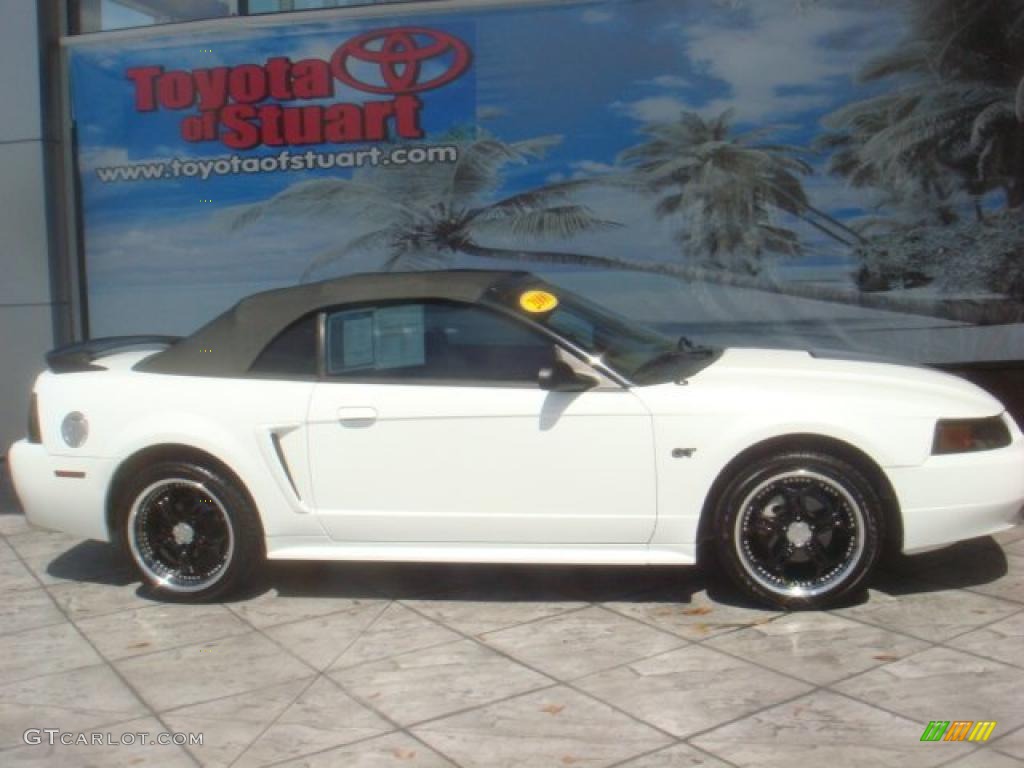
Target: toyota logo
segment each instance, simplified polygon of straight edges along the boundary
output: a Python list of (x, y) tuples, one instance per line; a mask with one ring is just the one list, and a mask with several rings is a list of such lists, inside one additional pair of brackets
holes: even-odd
[[(472, 53), (467, 44), (453, 35), (436, 30), (416, 27), (401, 27), (368, 32), (354, 38), (340, 46), (331, 57), (332, 72), (337, 79), (355, 89), (376, 94), (409, 94), (435, 89), (460, 77), (471, 65)], [(383, 83), (367, 82), (354, 74), (350, 67), (353, 60), (378, 67)], [(445, 69), (441, 74), (421, 82), (425, 63), (439, 58)]]

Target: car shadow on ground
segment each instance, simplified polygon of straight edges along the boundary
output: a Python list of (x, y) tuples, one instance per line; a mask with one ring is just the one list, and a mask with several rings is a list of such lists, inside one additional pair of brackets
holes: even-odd
[(99, 585), (116, 586), (124, 586), (138, 580), (124, 555), (113, 545), (97, 541), (84, 541), (53, 557), (46, 567), (47, 574), (54, 578), (66, 581), (85, 582)]
[[(1008, 575), (1009, 563), (1002, 547), (993, 537), (981, 537), (957, 543), (931, 552), (916, 555), (892, 557), (884, 561), (875, 578), (879, 589), (893, 594), (975, 587), (994, 582)], [(931, 584), (932, 590), (926, 589)]]
[[(272, 591), (283, 597), (370, 599), (407, 599), (494, 602), (634, 602), (687, 604), (702, 592), (714, 603), (740, 608), (762, 608), (739, 592), (723, 574), (712, 568), (657, 566), (581, 566), (269, 561), (251, 583), (225, 601), (242, 602)], [(986, 536), (920, 555), (892, 557), (885, 561), (868, 583), (869, 588), (894, 596), (976, 587), (996, 581), (1008, 573), (1008, 561), (998, 542)], [(54, 557), (46, 568), (48, 574), (58, 579), (124, 587), (136, 580), (122, 552), (110, 544), (88, 541), (78, 544)], [(836, 607), (859, 604), (869, 599), (864, 589)], [(147, 589), (141, 586), (138, 594), (151, 597)]]

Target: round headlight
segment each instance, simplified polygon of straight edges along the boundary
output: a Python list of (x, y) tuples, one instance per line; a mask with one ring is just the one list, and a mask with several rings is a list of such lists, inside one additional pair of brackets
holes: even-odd
[(80, 412), (76, 411), (68, 414), (61, 423), (61, 432), (63, 439), (68, 446), (74, 448), (81, 447), (86, 441), (88, 437), (88, 422), (85, 416)]

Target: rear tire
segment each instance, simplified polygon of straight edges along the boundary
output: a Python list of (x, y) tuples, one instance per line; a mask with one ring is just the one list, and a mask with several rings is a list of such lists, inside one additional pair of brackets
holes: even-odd
[(757, 460), (737, 472), (729, 481), (715, 507), (714, 547), (718, 562), (737, 585), (755, 599), (788, 610), (821, 608), (832, 604), (860, 587), (878, 559), (883, 538), (883, 506), (877, 491), (858, 469), (837, 457), (824, 453), (794, 450)]
[(121, 493), (119, 507), (123, 548), (143, 581), (163, 598), (184, 601), (207, 601), (229, 593), (248, 581), (263, 558), (263, 536), (258, 514), (247, 495), (234, 480), (211, 468), (188, 461), (161, 461), (143, 469), (128, 481)]

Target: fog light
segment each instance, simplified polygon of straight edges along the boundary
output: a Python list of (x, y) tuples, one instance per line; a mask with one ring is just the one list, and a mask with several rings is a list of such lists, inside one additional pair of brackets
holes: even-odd
[(80, 448), (87, 440), (89, 431), (87, 418), (80, 412), (76, 411), (68, 414), (61, 423), (61, 434), (66, 444), (72, 448)]

